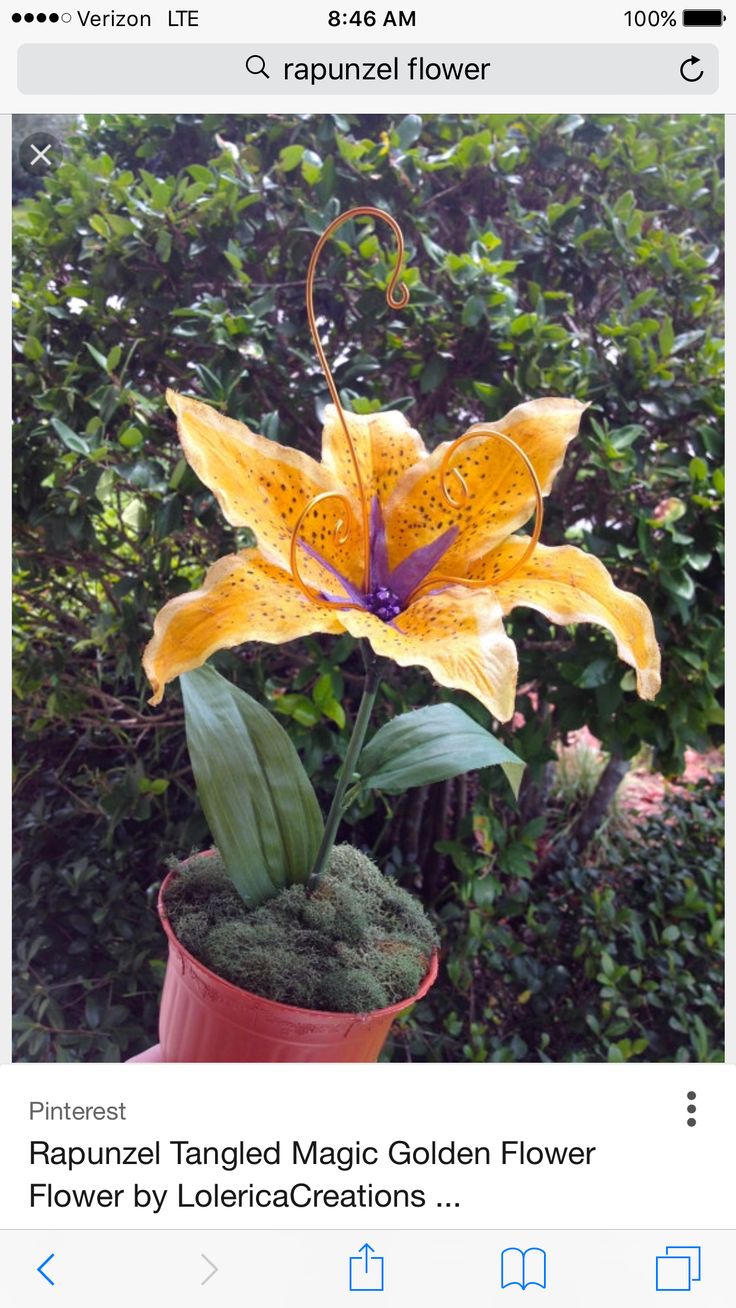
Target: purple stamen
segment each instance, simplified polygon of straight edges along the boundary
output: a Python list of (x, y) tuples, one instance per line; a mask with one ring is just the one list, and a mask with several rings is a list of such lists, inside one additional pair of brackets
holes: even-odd
[[(414, 550), (391, 571), (389, 567), (386, 530), (379, 498), (374, 496), (371, 503), (369, 526), (370, 537), (369, 548), (370, 575), (368, 592), (364, 593), (356, 587), (311, 545), (300, 539), (300, 546), (334, 578), (344, 590), (346, 599), (359, 607), (372, 613), (384, 622), (391, 622), (407, 608), (413, 594), (449, 549), (458, 534), (457, 525), (450, 527), (434, 540)], [(323, 598), (328, 602), (339, 603), (344, 597), (322, 591)]]
[(370, 513), (370, 571), (369, 586), (372, 591), (379, 587), (384, 587), (388, 586), (389, 571), (388, 555), (386, 533), (382, 510), (378, 496), (372, 498)]
[[(356, 588), (340, 571), (331, 564), (312, 546), (303, 540), (298, 543), (304, 551), (337, 580), (344, 589), (347, 597), (360, 607), (365, 607), (363, 593)], [(335, 596), (328, 596), (325, 592), (325, 597), (334, 600)]]
[(393, 591), (386, 587), (381, 586), (375, 589), (371, 594), (366, 597), (366, 608), (383, 621), (389, 622), (399, 615), (403, 607), (402, 603)]
[(455, 525), (445, 530), (439, 537), (424, 546), (420, 546), (398, 564), (389, 577), (388, 583), (404, 608), (414, 592), (442, 558), (457, 537), (459, 527)]

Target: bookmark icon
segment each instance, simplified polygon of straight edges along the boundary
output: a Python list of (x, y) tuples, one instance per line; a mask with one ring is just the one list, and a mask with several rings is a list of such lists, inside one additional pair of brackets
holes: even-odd
[(531, 1286), (536, 1286), (542, 1289), (547, 1289), (547, 1252), (538, 1247), (530, 1247), (524, 1250), (517, 1247), (508, 1247), (501, 1252), (501, 1288), (505, 1289), (515, 1285), (524, 1290)]

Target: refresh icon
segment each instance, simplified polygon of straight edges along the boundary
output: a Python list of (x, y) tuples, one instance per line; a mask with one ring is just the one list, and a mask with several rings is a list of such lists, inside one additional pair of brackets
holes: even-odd
[(694, 83), (702, 79), (704, 72), (702, 68), (696, 73), (694, 67), (702, 62), (698, 56), (691, 56), (682, 62), (679, 69), (681, 78), (690, 83)]

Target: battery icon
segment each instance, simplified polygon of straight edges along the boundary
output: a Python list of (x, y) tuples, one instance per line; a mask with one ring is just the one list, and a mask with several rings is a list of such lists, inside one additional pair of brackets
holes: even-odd
[(682, 23), (684, 27), (719, 27), (723, 25), (726, 16), (721, 9), (685, 9), (682, 13)]

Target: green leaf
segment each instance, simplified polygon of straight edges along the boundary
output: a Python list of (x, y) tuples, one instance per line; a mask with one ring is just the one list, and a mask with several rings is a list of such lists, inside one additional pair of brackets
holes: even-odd
[(304, 150), (301, 165), (301, 172), (304, 179), (309, 185), (313, 185), (320, 179), (322, 171), (322, 160), (319, 154), (311, 150)]
[(297, 696), (299, 702), (294, 706), (291, 715), (300, 725), (311, 728), (317, 725), (320, 719), (320, 713), (312, 703), (305, 696)]
[(122, 357), (122, 349), (120, 345), (117, 345), (112, 348), (107, 357), (106, 362), (106, 369), (108, 373), (112, 373), (118, 366)]
[(304, 146), (300, 145), (291, 145), (281, 149), (279, 157), (278, 165), (282, 171), (287, 172), (294, 170), (301, 162), (304, 151)]
[(305, 882), (316, 857), (324, 826), (315, 793), (287, 734), (266, 709), (206, 665), (181, 676), (188, 746), (200, 802), (211, 832), (235, 886), (246, 903), (257, 904), (275, 895), (279, 889), (294, 883)]
[(531, 820), (530, 822), (526, 824), (523, 830), (523, 834), (525, 838), (535, 841), (540, 838), (546, 829), (547, 821), (545, 817), (541, 816)]
[(126, 506), (122, 513), (121, 518), (124, 524), (137, 534), (142, 535), (147, 528), (149, 520), (148, 509), (145, 501), (141, 498), (135, 496)]
[(89, 454), (90, 446), (88, 441), (77, 434), (62, 420), (54, 416), (51, 419), (51, 423), (62, 442), (71, 450), (77, 453)]
[(112, 233), (117, 236), (128, 236), (134, 234), (136, 229), (134, 225), (130, 220), (119, 215), (110, 214), (107, 218), (107, 221)]
[(95, 232), (106, 239), (110, 237), (110, 229), (108, 223), (102, 215), (98, 214), (92, 214), (89, 220), (90, 225)]
[(677, 353), (684, 349), (686, 349), (701, 339), (705, 334), (704, 329), (696, 329), (681, 334), (676, 337), (670, 352)]
[(447, 372), (447, 364), (444, 359), (434, 356), (424, 367), (420, 376), (420, 390), (422, 394), (426, 394), (437, 388), (444, 379)]
[(169, 786), (170, 782), (168, 778), (160, 778), (150, 779), (144, 776), (139, 778), (138, 783), (138, 789), (140, 794), (147, 794), (160, 795), (164, 793)]
[(690, 574), (682, 570), (672, 572), (666, 569), (661, 569), (660, 576), (662, 585), (669, 591), (685, 600), (689, 600), (693, 598), (695, 591), (695, 585)]
[(402, 714), (378, 730), (360, 756), (357, 769), (362, 785), (369, 789), (380, 789), (390, 793), (399, 793), (410, 787), (447, 779), (469, 771), (497, 765), (501, 766), (516, 797), (526, 765), (493, 735), (478, 724), (457, 706), (444, 703)]
[(671, 318), (666, 317), (659, 331), (658, 336), (659, 349), (661, 357), (666, 358), (671, 354), (675, 341), (675, 336)]
[(403, 151), (415, 143), (421, 134), (422, 126), (422, 120), (420, 116), (415, 114), (409, 114), (397, 125), (396, 132), (399, 145)]
[(308, 698), (303, 694), (288, 693), (275, 698), (274, 707), (276, 711), (286, 716), (293, 718), (302, 725), (310, 728), (318, 724), (320, 720), (320, 709)]
[(322, 714), (334, 722), (342, 729), (345, 725), (346, 719), (344, 710), (335, 694), (332, 673), (325, 673), (318, 680), (312, 692), (312, 699)]
[(199, 164), (192, 164), (187, 167), (187, 170), (195, 182), (199, 182), (210, 186), (214, 178), (213, 174), (209, 168)]
[(107, 371), (107, 357), (99, 351), (96, 347), (92, 346), (89, 342), (85, 342), (86, 347), (90, 354), (103, 370)]
[(169, 261), (172, 250), (172, 233), (163, 227), (159, 232), (156, 240), (155, 249), (156, 254), (161, 261), (165, 263)]
[(346, 724), (346, 716), (343, 707), (338, 700), (333, 698), (322, 705), (321, 712), (332, 721), (342, 730)]
[(319, 677), (313, 689), (312, 696), (315, 704), (321, 709), (334, 698), (335, 694), (331, 672), (327, 672)]
[(435, 264), (441, 264), (446, 256), (446, 250), (441, 246), (435, 242), (427, 235), (422, 233), (422, 242), (429, 257)]
[(620, 452), (631, 446), (642, 436), (646, 436), (646, 428), (638, 424), (632, 424), (620, 428), (614, 429), (609, 432), (609, 438), (615, 452)]
[(23, 346), (23, 352), (26, 358), (32, 362), (38, 362), (44, 357), (44, 347), (38, 338), (32, 335), (28, 335), (25, 340)]
[(510, 328), (510, 332), (512, 336), (518, 336), (527, 333), (533, 329), (537, 321), (537, 313), (525, 313), (520, 315), (512, 321)]
[(133, 426), (128, 426), (118, 437), (120, 444), (125, 448), (136, 448), (143, 442), (143, 433), (137, 428)]
[(476, 327), (485, 313), (486, 305), (484, 298), (479, 295), (470, 295), (463, 306), (461, 317), (462, 324), (469, 327)]
[(577, 684), (580, 688), (587, 689), (600, 687), (606, 683), (611, 673), (611, 661), (604, 657), (595, 659), (589, 663), (577, 680)]

